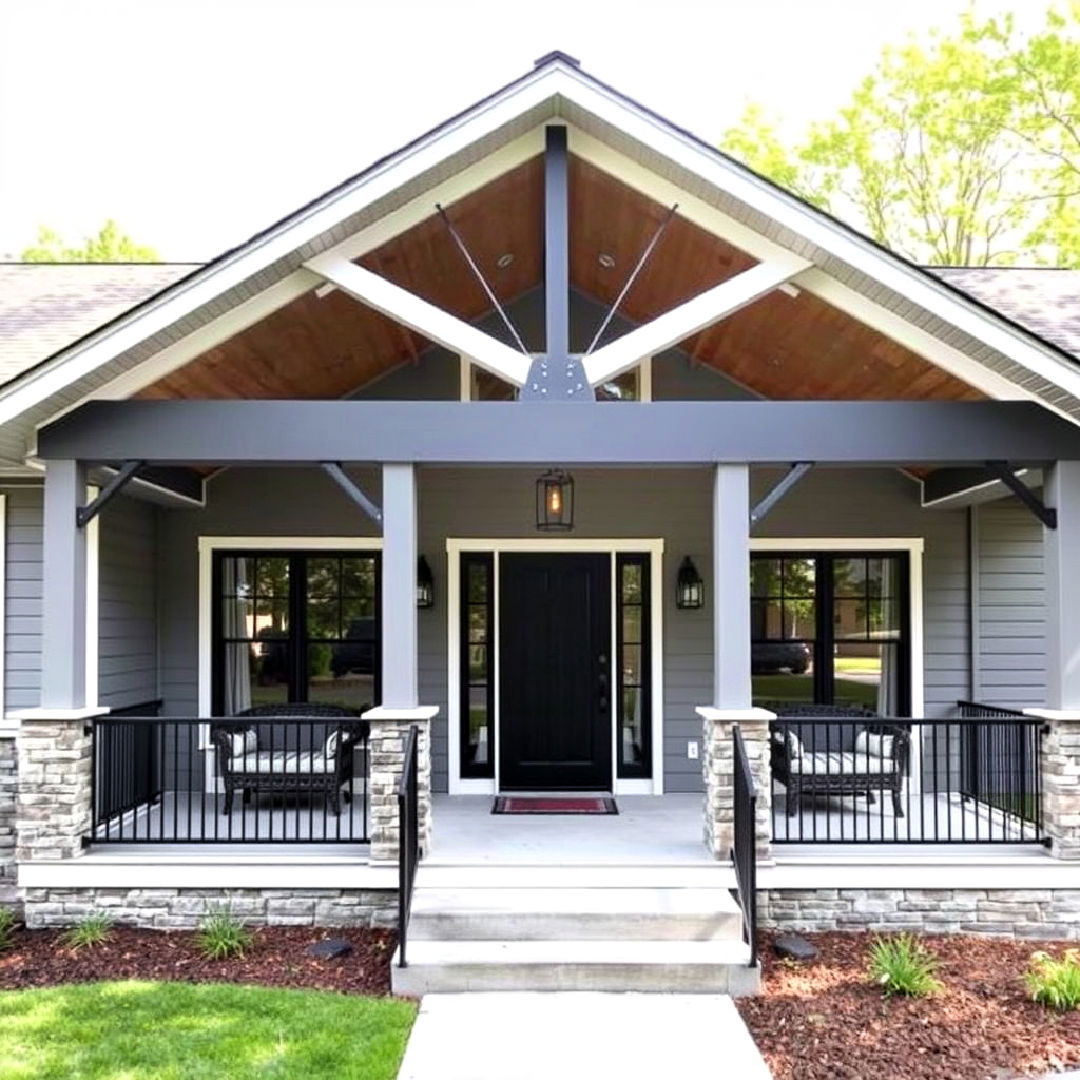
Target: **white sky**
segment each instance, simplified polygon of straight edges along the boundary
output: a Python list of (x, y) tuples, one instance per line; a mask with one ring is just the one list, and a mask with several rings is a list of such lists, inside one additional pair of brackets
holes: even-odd
[[(573, 0), (426, 3), (407, 0), (0, 0), (0, 255), (17, 255), (46, 223), (74, 243), (113, 216), (136, 241), (153, 245), (169, 260), (203, 260), (222, 251), (531, 67), (534, 59), (556, 47), (580, 58), (584, 68), (707, 139), (716, 140), (752, 98), (783, 117), (793, 130), (834, 110), (875, 62), (882, 45), (933, 26), (951, 25), (967, 0), (714, 0), (710, 3)], [(978, 0), (980, 10), (999, 11), (1003, 5), (1035, 17), (1044, 0)]]

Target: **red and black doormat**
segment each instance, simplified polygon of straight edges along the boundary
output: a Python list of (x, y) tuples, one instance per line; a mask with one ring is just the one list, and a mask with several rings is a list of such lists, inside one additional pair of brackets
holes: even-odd
[(609, 796), (496, 796), (492, 808), (492, 814), (526, 814), (549, 815), (592, 814), (607, 815), (619, 814), (615, 799)]

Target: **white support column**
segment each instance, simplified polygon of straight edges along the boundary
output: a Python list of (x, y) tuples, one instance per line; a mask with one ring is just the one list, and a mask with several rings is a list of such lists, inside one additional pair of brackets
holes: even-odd
[(1080, 859), (1080, 461), (1060, 461), (1048, 472), (1044, 488), (1045, 501), (1057, 511), (1057, 529), (1044, 528), (1044, 541), (1047, 608), (1047, 708), (1028, 711), (1047, 720), (1048, 732), (1042, 740), (1043, 819), (1053, 852), (1058, 858)]
[(53, 459), (46, 467), (44, 502), (42, 635), (42, 670), (40, 707), (22, 712), (17, 740), (16, 857), (19, 862), (48, 861), (78, 857), (90, 826), (92, 743), (85, 721), (109, 710), (94, 708), (96, 687), (88, 694), (87, 676), (88, 600), (88, 535), (76, 522), (76, 509), (87, 497), (85, 469), (81, 462)]
[(76, 523), (76, 510), (85, 498), (87, 490), (85, 468), (82, 463), (66, 460), (48, 462), (44, 488), (42, 643), (42, 678), (41, 705), (43, 709), (78, 710), (86, 707), (87, 553), (87, 532)]
[(715, 472), (713, 494), (713, 578), (710, 601), (713, 609), (714, 681), (712, 705), (696, 709), (703, 722), (704, 840), (707, 847), (718, 859), (727, 859), (731, 845), (734, 810), (734, 770), (733, 729), (736, 725), (741, 729), (757, 787), (757, 845), (759, 857), (767, 857), (771, 840), (770, 787), (768, 745), (770, 712), (752, 707), (750, 611), (750, 520), (749, 466), (745, 465), (718, 465)]
[(418, 729), (418, 774), (419, 842), (422, 853), (428, 852), (431, 838), (430, 726), (439, 708), (420, 706), (418, 685), (417, 538), (418, 511), (415, 469), (412, 463), (388, 463), (383, 466), (382, 510), (383, 520), (382, 585), (381, 704), (364, 714), (370, 725), (369, 781), (372, 861), (397, 860), (400, 837), (397, 792), (403, 769), (405, 747), (410, 727)]
[(418, 705), (418, 626), (416, 582), (418, 554), (416, 481), (414, 465), (409, 463), (383, 465), (382, 639), (382, 703), (385, 708), (412, 709)]
[(1059, 462), (1048, 472), (1045, 488), (1046, 502), (1057, 511), (1057, 529), (1044, 529), (1048, 629), (1047, 642), (1047, 708), (1080, 712), (1080, 461)]
[(752, 705), (750, 623), (749, 471), (748, 465), (718, 465), (715, 471), (713, 495), (713, 579), (712, 596), (714, 639), (714, 684), (713, 705), (720, 710), (747, 709)]

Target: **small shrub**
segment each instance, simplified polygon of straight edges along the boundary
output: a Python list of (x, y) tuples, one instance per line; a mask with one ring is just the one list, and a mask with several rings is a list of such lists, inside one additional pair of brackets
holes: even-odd
[(876, 938), (871, 945), (870, 960), (870, 974), (872, 979), (882, 987), (886, 996), (895, 994), (913, 997), (925, 997), (942, 990), (942, 985), (935, 976), (938, 961), (923, 944), (913, 935), (905, 933), (889, 938)]
[(64, 933), (62, 941), (69, 947), (75, 949), (102, 944), (111, 937), (112, 921), (105, 913), (95, 913), (85, 917)]
[(212, 910), (200, 922), (197, 941), (201, 952), (208, 959), (226, 959), (232, 957), (242, 957), (245, 951), (252, 944), (252, 934), (241, 922), (232, 915), (231, 908)]
[(14, 911), (10, 908), (0, 907), (0, 951), (8, 949), (13, 945), (12, 938), (14, 930), (17, 924), (17, 919)]
[(1068, 949), (1058, 959), (1043, 951), (1033, 954), (1025, 979), (1028, 990), (1035, 1001), (1061, 1011), (1069, 1011), (1080, 1008), (1080, 950)]

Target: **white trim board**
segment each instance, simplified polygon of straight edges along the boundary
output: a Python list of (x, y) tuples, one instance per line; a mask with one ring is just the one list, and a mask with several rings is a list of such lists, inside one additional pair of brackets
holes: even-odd
[[(751, 537), (750, 552), (787, 551), (825, 552), (894, 551), (906, 552), (909, 556), (910, 667), (911, 671), (910, 698), (912, 718), (922, 717), (925, 713), (925, 676), (924, 579), (923, 561), (925, 542), (922, 537), (892, 538), (807, 538)], [(913, 768), (912, 774), (917, 776), (917, 768)]]
[[(663, 760), (664, 717), (663, 700), (663, 563), (664, 539), (639, 539), (508, 538), (490, 539), (447, 538), (447, 704), (448, 794), (493, 794), (499, 790), (499, 768), (500, 650), (498, 646), (499, 606), (499, 555), (505, 553), (597, 553), (610, 555), (613, 580), (615, 571), (615, 555), (621, 553), (642, 553), (650, 555), (650, 641), (652, 772), (651, 780), (617, 778), (617, 751), (616, 694), (611, 694), (611, 708), (613, 793), (618, 794), (662, 794), (664, 789)], [(463, 552), (494, 553), (494, 611), (495, 643), (494, 656), (495, 742), (494, 779), (463, 778), (460, 774), (460, 636), (461, 602), (460, 557)], [(612, 580), (612, 650), (615, 642), (616, 594)]]

